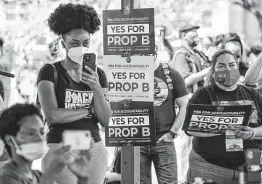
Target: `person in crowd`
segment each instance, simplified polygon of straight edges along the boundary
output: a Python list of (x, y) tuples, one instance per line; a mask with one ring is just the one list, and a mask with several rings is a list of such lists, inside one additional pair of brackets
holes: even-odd
[(219, 47), (220, 47), (225, 37), (225, 34), (220, 34), (215, 37), (214, 46)]
[[(111, 109), (107, 97), (107, 79), (103, 70), (97, 67), (96, 72), (88, 67), (84, 67), (89, 73), (82, 71), (83, 55), (89, 51), (91, 35), (97, 31), (101, 23), (97, 13), (91, 6), (69, 3), (67, 4), (60, 4), (48, 18), (48, 24), (50, 29), (56, 34), (62, 37), (63, 41), (62, 43), (67, 52), (67, 56), (64, 60), (54, 63), (53, 66), (48, 64), (41, 68), (38, 77), (38, 94), (41, 107), (45, 117), (49, 124), (50, 130), (47, 136), (48, 144), (49, 142), (50, 151), (43, 160), (43, 172), (47, 171), (46, 167), (51, 161), (50, 155), (53, 150), (62, 146), (62, 135), (65, 130), (90, 130), (94, 141), (93, 146), (90, 151), (92, 156), (90, 163), (92, 167), (89, 182), (93, 184), (99, 184), (103, 183), (106, 174), (107, 166), (107, 154), (106, 149), (100, 137), (98, 123), (104, 126), (108, 124), (111, 114)], [(55, 181), (59, 184), (76, 184), (76, 177), (68, 168), (64, 168), (62, 172), (56, 175)], [(54, 73), (54, 65), (58, 75), (57, 88), (55, 88)]]
[(205, 36), (201, 38), (201, 45), (200, 43), (201, 51), (205, 54), (206, 54), (210, 48), (211, 47), (213, 46), (213, 41), (212, 37), (208, 36)]
[(172, 61), (174, 69), (180, 72), (180, 73), (185, 80), (186, 84), (188, 87), (188, 92), (193, 93), (198, 87), (203, 86), (204, 82), (204, 78), (206, 75), (209, 69), (202, 70), (202, 67), (205, 59), (200, 52), (195, 49), (195, 48), (199, 43), (199, 39), (197, 31), (200, 27), (196, 25), (187, 25), (179, 29), (182, 42), (182, 45), (175, 54)]
[[(219, 47), (219, 49), (226, 49), (234, 53), (235, 57), (237, 58), (237, 62), (240, 74), (239, 82), (243, 84), (247, 85), (249, 84), (245, 83), (245, 75), (248, 69), (248, 66), (243, 62), (243, 58), (244, 50), (243, 45), (241, 39), (238, 34), (234, 33), (229, 33), (224, 36), (224, 40), (222, 42)], [(215, 79), (211, 77), (212, 73), (211, 69), (207, 75), (205, 83), (206, 85), (210, 84), (211, 81), (209, 80)], [(252, 87), (251, 85), (250, 87)]]
[[(247, 87), (243, 85), (239, 85), (238, 82), (240, 76), (238, 60), (235, 56), (235, 54), (228, 50), (220, 50), (216, 52), (212, 58), (212, 66), (211, 64), (212, 77), (211, 84), (200, 88), (194, 93), (188, 104), (198, 104), (221, 105), (252, 105), (252, 111), (248, 121), (248, 126), (243, 126), (240, 130), (236, 132), (236, 136), (244, 140), (244, 149), (249, 148), (259, 148), (261, 144), (262, 132), (261, 120), (262, 104), (262, 97), (255, 89)], [(193, 148), (190, 154), (189, 161), (190, 165), (188, 173), (188, 180), (190, 181), (197, 177), (201, 177), (208, 180), (209, 179), (214, 181), (218, 184), (228, 184), (237, 183), (238, 177), (238, 167), (244, 164), (244, 151), (239, 151), (229, 152), (226, 150), (225, 135), (220, 135), (208, 133), (198, 133), (189, 131), (186, 133), (193, 136)], [(221, 79), (221, 75), (225, 75), (223, 79)]]
[(167, 18), (162, 15), (157, 15), (155, 18), (155, 44), (157, 48), (157, 51), (158, 55), (156, 59), (160, 61), (158, 62), (165, 63), (170, 63), (172, 60), (174, 53), (172, 45), (170, 43), (166, 37), (172, 34), (172, 26), (171, 22), (169, 22)]
[[(225, 49), (229, 50), (234, 53), (236, 58), (237, 58), (237, 64), (239, 65), (238, 67), (241, 75), (244, 78), (245, 75), (248, 69), (248, 68), (247, 64), (243, 61), (244, 49), (243, 44), (240, 37), (237, 33), (232, 33), (234, 32), (226, 34), (224, 39), (221, 45), (221, 49)], [(243, 79), (242, 80), (243, 82)]]
[[(9, 79), (5, 78), (4, 76), (0, 76), (0, 95), (2, 98), (2, 100), (6, 100), (3, 102), (7, 102), (3, 104), (7, 104), (8, 102), (9, 95), (10, 95), (8, 91), (7, 93), (7, 87), (5, 90), (4, 85), (4, 84), (9, 83), (10, 83)], [(6, 59), (8, 58), (4, 57), (4, 39), (2, 38), (0, 38), (0, 63), (3, 63), (0, 66), (0, 70), (3, 71), (8, 71), (8, 69), (5, 63), (6, 63)]]
[[(203, 58), (195, 48), (199, 43), (199, 39), (197, 31), (200, 27), (196, 25), (187, 25), (180, 28), (180, 35), (182, 42), (182, 46), (178, 49), (173, 58), (172, 64), (173, 68), (181, 74), (184, 79), (190, 95), (192, 95), (196, 89), (204, 84), (204, 78), (209, 69), (202, 70)], [(178, 170), (179, 176), (178, 176), (180, 184), (186, 182), (186, 177), (189, 164), (188, 162), (188, 158), (192, 145), (192, 138), (187, 136), (186, 136), (184, 132), (180, 131), (178, 135), (178, 141), (175, 143), (177, 144)]]
[(252, 65), (256, 60), (262, 51), (262, 46), (257, 45), (255, 46), (251, 46), (251, 47), (247, 53), (247, 59), (249, 64)]
[(4, 166), (0, 168), (0, 184), (52, 184), (56, 175), (64, 169), (62, 168), (68, 167), (76, 176), (79, 184), (88, 184), (88, 179), (89, 173), (85, 171), (92, 169), (89, 164), (90, 154), (87, 156), (82, 154), (77, 158), (72, 158), (69, 153), (69, 147), (63, 147), (52, 152), (52, 162), (48, 165), (45, 173), (31, 169), (32, 163), (33, 161), (42, 157), (47, 153), (48, 149), (45, 136), (44, 123), (40, 112), (33, 104), (16, 104), (4, 110), (0, 118), (0, 132), (1, 138), (4, 142), (6, 148), (11, 159)]
[[(177, 183), (177, 165), (176, 152), (174, 144), (174, 139), (177, 135), (177, 133), (184, 121), (186, 108), (189, 97), (187, 88), (185, 82), (182, 77), (177, 71), (172, 69), (167, 63), (159, 63), (156, 59), (155, 63), (154, 80), (155, 95), (154, 96), (156, 135), (157, 141), (156, 145), (144, 146), (140, 146), (140, 184), (152, 184), (151, 171), (151, 166), (153, 161), (157, 178), (159, 184), (170, 183), (168, 184), (173, 184)], [(179, 110), (176, 116), (175, 103), (177, 103)]]

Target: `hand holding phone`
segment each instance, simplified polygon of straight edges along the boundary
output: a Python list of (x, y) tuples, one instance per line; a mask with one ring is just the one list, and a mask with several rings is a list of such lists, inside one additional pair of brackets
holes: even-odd
[(91, 133), (89, 130), (65, 130), (63, 133), (63, 142), (64, 146), (70, 146), (71, 150), (90, 150), (92, 142), (92, 138)]
[(82, 71), (83, 71), (87, 73), (91, 73), (84, 67), (86, 66), (90, 68), (91, 69), (96, 72), (96, 55), (93, 53), (87, 53), (83, 55), (83, 66)]

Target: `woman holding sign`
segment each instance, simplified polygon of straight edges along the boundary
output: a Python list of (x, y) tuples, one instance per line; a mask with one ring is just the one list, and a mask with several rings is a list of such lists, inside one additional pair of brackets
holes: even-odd
[[(51, 152), (63, 146), (66, 142), (75, 141), (70, 146), (77, 147), (75, 155), (79, 153), (79, 148), (84, 146), (90, 139), (94, 142), (90, 150), (92, 170), (88, 179), (89, 183), (94, 184), (99, 184), (103, 183), (106, 174), (107, 166), (107, 155), (106, 150), (99, 133), (98, 122), (105, 126), (109, 121), (111, 113), (110, 105), (104, 95), (107, 93), (107, 79), (103, 70), (95, 66), (95, 55), (87, 52), (90, 45), (90, 38), (92, 34), (99, 30), (100, 22), (97, 12), (93, 8), (86, 5), (74, 4), (60, 4), (48, 18), (48, 23), (50, 30), (62, 38), (62, 44), (67, 53), (65, 60), (57, 62), (52, 65), (45, 65), (40, 71), (38, 77), (38, 94), (40, 103), (46, 119), (50, 125), (50, 130), (47, 137)], [(75, 184), (77, 181), (75, 176), (68, 168), (64, 168), (61, 174), (56, 175), (56, 182), (59, 184)], [(43, 172), (50, 162), (51, 158), (50, 153), (43, 160)], [(94, 68), (84, 65), (86, 60), (90, 61), (89, 63), (93, 64)], [(88, 134), (88, 130), (92, 133), (92, 140)], [(85, 56), (89, 56), (87, 59)]]
[(233, 130), (236, 139), (231, 139), (231, 144), (237, 146), (233, 149), (229, 149), (228, 142), (224, 135), (198, 132), (187, 132), (187, 134), (194, 136), (193, 141), (193, 148), (190, 154), (189, 160), (190, 164), (190, 168), (188, 172), (188, 180), (190, 181), (196, 177), (200, 177), (213, 180), (219, 184), (228, 184), (237, 183), (238, 179), (238, 167), (244, 164), (244, 154), (243, 150), (247, 148), (259, 148), (262, 138), (261, 114), (262, 110), (262, 96), (254, 89), (237, 84), (240, 76), (236, 57), (233, 53), (227, 50), (220, 50), (213, 55), (212, 59), (211, 74), (212, 80), (211, 84), (200, 88), (196, 91), (189, 102), (189, 104), (227, 105), (251, 105), (253, 106), (251, 114), (249, 118), (248, 126), (243, 127), (238, 130)]

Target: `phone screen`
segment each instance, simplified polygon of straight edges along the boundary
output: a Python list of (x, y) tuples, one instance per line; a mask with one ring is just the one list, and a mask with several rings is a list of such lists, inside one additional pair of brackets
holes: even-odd
[(89, 130), (65, 130), (63, 133), (63, 145), (66, 146), (70, 146), (71, 150), (89, 150), (91, 147), (92, 138), (91, 133)]
[(85, 70), (85, 66), (87, 66), (94, 71), (96, 71), (96, 55), (93, 53), (87, 53), (83, 55), (83, 71), (87, 73), (89, 73), (89, 72), (86, 68)]

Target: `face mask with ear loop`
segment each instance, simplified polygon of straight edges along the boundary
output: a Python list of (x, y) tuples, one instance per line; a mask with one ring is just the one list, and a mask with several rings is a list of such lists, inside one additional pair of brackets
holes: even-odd
[(38, 142), (24, 144), (18, 145), (12, 136), (11, 139), (13, 143), (15, 146), (16, 150), (16, 154), (24, 158), (29, 161), (31, 161), (36, 160), (45, 156), (49, 150), (49, 148), (46, 141), (42, 141)]
[(82, 65), (83, 61), (83, 55), (87, 53), (88, 53), (88, 48), (86, 47), (73, 47), (69, 49), (66, 45), (64, 39), (63, 41), (63, 37), (62, 40), (68, 52), (67, 51), (67, 56), (74, 62), (80, 65)]

